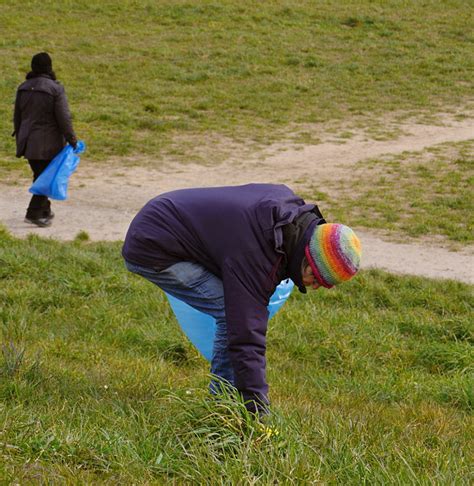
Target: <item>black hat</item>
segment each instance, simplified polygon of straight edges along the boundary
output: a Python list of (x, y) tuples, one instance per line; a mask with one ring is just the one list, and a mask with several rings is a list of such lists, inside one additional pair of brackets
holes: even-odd
[(47, 74), (52, 72), (52, 60), (48, 53), (44, 52), (36, 54), (32, 57), (31, 65), (32, 71), (36, 74)]

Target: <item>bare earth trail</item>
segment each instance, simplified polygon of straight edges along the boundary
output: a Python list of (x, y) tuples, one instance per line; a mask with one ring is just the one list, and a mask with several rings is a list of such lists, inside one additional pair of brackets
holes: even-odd
[[(149, 199), (163, 192), (179, 188), (205, 186), (234, 185), (252, 182), (285, 183), (296, 189), (303, 189), (314, 181), (347, 179), (351, 167), (361, 160), (409, 151), (417, 151), (443, 143), (458, 142), (474, 138), (474, 119), (469, 118), (461, 121), (448, 120), (442, 125), (407, 124), (401, 127), (404, 134), (395, 140), (383, 141), (368, 140), (360, 134), (343, 143), (339, 140), (332, 140), (298, 149), (278, 144), (262, 153), (248, 157), (237, 151), (223, 163), (209, 168), (196, 163), (180, 164), (167, 163), (161, 168), (155, 169), (148, 166), (124, 167), (118, 163), (96, 167), (84, 157), (76, 174), (72, 177), (69, 192), (70, 200), (62, 202), (53, 202), (56, 217), (51, 228), (36, 228), (22, 221), (29, 197), (27, 181), (16, 186), (0, 183), (0, 222), (14, 235), (23, 237), (31, 233), (63, 240), (71, 240), (82, 230), (87, 232), (92, 240), (122, 240), (133, 216)], [(397, 273), (410, 274), (436, 278), (450, 278), (474, 284), (474, 261), (472, 248), (456, 252), (423, 243), (403, 244), (388, 241), (366, 230), (357, 229), (363, 243), (363, 267), (377, 267)]]

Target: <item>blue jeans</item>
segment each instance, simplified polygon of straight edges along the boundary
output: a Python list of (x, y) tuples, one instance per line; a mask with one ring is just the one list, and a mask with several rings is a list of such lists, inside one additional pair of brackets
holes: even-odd
[(234, 375), (228, 352), (227, 326), (225, 317), (224, 294), (222, 281), (199, 264), (191, 262), (179, 262), (161, 271), (146, 267), (139, 266), (125, 261), (126, 268), (131, 272), (142, 276), (159, 287), (166, 292), (196, 309), (213, 317), (216, 322), (216, 332), (214, 340), (211, 364), (211, 373), (219, 378), (219, 381), (213, 380), (210, 386), (211, 392), (217, 392), (221, 380), (234, 386)]

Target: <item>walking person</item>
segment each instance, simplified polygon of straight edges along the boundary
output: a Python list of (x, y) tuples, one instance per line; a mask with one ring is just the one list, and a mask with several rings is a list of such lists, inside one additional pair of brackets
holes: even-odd
[(361, 247), (358, 238), (350, 228), (341, 224), (327, 224), (316, 205), (307, 203), (286, 186), (270, 184), (250, 184), (242, 186), (187, 189), (165, 193), (149, 201), (134, 218), (127, 233), (122, 252), (127, 267), (131, 272), (141, 275), (174, 297), (215, 318), (217, 324), (210, 371), (220, 380), (211, 382), (211, 391), (217, 393), (222, 379), (241, 393), (249, 410), (253, 412), (266, 413), (269, 403), (266, 376), (266, 336), (268, 317), (267, 305), (277, 285), (285, 278), (291, 278), (301, 293), (306, 293), (306, 288), (331, 287), (353, 277), (359, 269)]
[[(26, 76), (26, 80), (17, 89), (14, 112), (14, 130), (13, 134), (16, 138), (16, 157), (23, 157), (27, 159), (33, 173), (33, 182), (37, 179), (51, 161), (63, 148), (67, 141), (75, 150), (77, 143), (77, 139), (73, 129), (70, 112), (64, 88), (56, 79), (52, 66), (52, 60), (48, 53), (42, 52), (33, 56), (31, 62), (31, 70)], [(47, 196), (33, 195), (27, 209), (25, 221), (40, 227), (46, 227), (51, 225), (54, 214), (51, 210), (51, 204)]]

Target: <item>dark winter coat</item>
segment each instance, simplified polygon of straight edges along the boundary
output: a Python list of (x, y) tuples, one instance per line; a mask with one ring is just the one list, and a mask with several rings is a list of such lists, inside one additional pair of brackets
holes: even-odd
[[(281, 278), (291, 276), (301, 288), (301, 269), (304, 247), (315, 225), (324, 222), (318, 208), (312, 204), (307, 204), (284, 185), (260, 184), (251, 184), (243, 186), (179, 190), (163, 194), (148, 202), (133, 220), (127, 233), (122, 253), (125, 259), (138, 265), (151, 267), (160, 270), (180, 261), (198, 262), (221, 279), (223, 283), (230, 358), (234, 369), (235, 384), (246, 400), (266, 403), (268, 387), (266, 381), (266, 335), (268, 316), (267, 305)], [(299, 242), (292, 246), (292, 255), (286, 254), (282, 228), (309, 212), (314, 214), (308, 220)]]
[(19, 86), (16, 97), (14, 113), (14, 133), (16, 137), (17, 157), (23, 156), (30, 160), (50, 160), (62, 150), (66, 142), (75, 143), (76, 139), (64, 87), (45, 73), (28, 79)]

